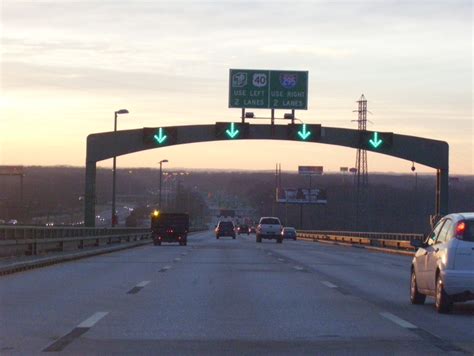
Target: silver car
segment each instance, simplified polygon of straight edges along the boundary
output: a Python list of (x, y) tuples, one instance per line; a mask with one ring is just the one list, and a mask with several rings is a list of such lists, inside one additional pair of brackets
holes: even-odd
[(284, 227), (282, 230), (281, 235), (282, 235), (284, 239), (289, 239), (296, 240), (297, 236), (297, 233), (295, 228), (291, 227)]
[(412, 262), (411, 271), (411, 278), (410, 299), (413, 304), (424, 304), (427, 295), (434, 297), (436, 310), (442, 314), (450, 311), (454, 302), (462, 302), (474, 299), (474, 213), (457, 213), (445, 216), (435, 225), (433, 230), (424, 241), (413, 241), (412, 245), (418, 248)]

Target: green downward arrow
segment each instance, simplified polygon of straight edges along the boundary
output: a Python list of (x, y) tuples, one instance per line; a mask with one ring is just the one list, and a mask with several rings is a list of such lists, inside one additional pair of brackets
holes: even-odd
[(159, 131), (157, 136), (155, 133), (154, 138), (158, 143), (158, 144), (162, 144), (167, 138), (167, 135), (165, 134), (163, 134), (163, 129), (161, 128), (159, 128)]
[(383, 142), (383, 140), (379, 139), (378, 136), (378, 132), (374, 132), (373, 139), (369, 140), (369, 143), (375, 148), (379, 147)]
[(301, 125), (303, 126), (302, 131), (298, 131), (298, 135), (302, 138), (300, 139), (306, 140), (311, 134), (311, 132), (306, 130), (306, 124)]
[(233, 139), (234, 138), (238, 135), (239, 131), (238, 129), (235, 129), (235, 124), (233, 123), (231, 123), (231, 128), (226, 130), (227, 135), (231, 138)]

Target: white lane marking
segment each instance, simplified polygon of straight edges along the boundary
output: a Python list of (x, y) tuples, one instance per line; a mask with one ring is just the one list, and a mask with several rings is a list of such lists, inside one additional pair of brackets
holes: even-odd
[(271, 252), (267, 252), (267, 256), (268, 254), (269, 256), (273, 254)]
[(391, 313), (387, 312), (381, 312), (380, 315), (389, 320), (404, 328), (409, 329), (417, 329), (418, 327), (403, 319), (402, 319), (395, 315)]
[(278, 258), (278, 261), (282, 262), (286, 261), (282, 258)]
[(141, 287), (142, 288), (146, 286), (146, 285), (150, 283), (150, 281), (143, 281), (139, 283), (135, 286), (137, 287)]
[(336, 285), (328, 281), (322, 281), (320, 282), (330, 288), (339, 288)]
[(161, 270), (167, 270), (171, 268), (171, 266), (167, 265), (163, 267), (162, 266)]
[(108, 312), (96, 312), (96, 313), (92, 315), (92, 316), (85, 320), (76, 327), (83, 328), (90, 328), (97, 323), (97, 322), (108, 314)]
[(293, 268), (299, 271), (300, 271), (304, 270), (304, 268), (299, 266), (294, 266)]
[(182, 259), (178, 257), (177, 257), (173, 260), (175, 261), (179, 261)]

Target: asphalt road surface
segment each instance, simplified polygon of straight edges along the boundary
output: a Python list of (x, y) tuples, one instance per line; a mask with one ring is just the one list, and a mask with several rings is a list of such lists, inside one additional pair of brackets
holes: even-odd
[(382, 254), (353, 248), (298, 241), (284, 241), (283, 245), (265, 239), (262, 244), (255, 243), (255, 235), (216, 239), (211, 232), (190, 235), (187, 247), (171, 244), (158, 247), (150, 245), (0, 277), (0, 355), (51, 353), (83, 355), (102, 354), (243, 355), (282, 354), (438, 355), (469, 355), (474, 353), (474, 303), (457, 304), (451, 315), (440, 315), (435, 312), (432, 298), (423, 307), (409, 304), (409, 275), (410, 257)]

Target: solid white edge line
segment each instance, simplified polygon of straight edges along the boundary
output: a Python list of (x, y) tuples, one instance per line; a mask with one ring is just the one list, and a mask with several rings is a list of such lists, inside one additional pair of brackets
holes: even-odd
[(300, 271), (303, 270), (304, 270), (304, 268), (300, 266), (294, 266), (293, 268)]
[(322, 281), (320, 282), (330, 288), (338, 288), (337, 285), (334, 284), (328, 281)]
[(146, 285), (150, 283), (150, 281), (143, 281), (139, 283), (135, 286), (138, 287), (142, 287), (142, 288), (146, 286)]
[(176, 257), (175, 259), (174, 257), (174, 261), (179, 261), (182, 259), (178, 257)]
[(80, 328), (90, 328), (97, 323), (97, 322), (108, 314), (108, 312), (97, 312), (90, 317), (82, 322), (77, 326)]
[(402, 327), (408, 329), (417, 329), (418, 327), (403, 319), (402, 319), (395, 315), (391, 313), (387, 312), (381, 312), (380, 315)]
[(161, 268), (164, 270), (167, 270), (171, 268), (171, 266), (167, 265)]
[(278, 258), (278, 261), (282, 262), (286, 261), (282, 258)]

